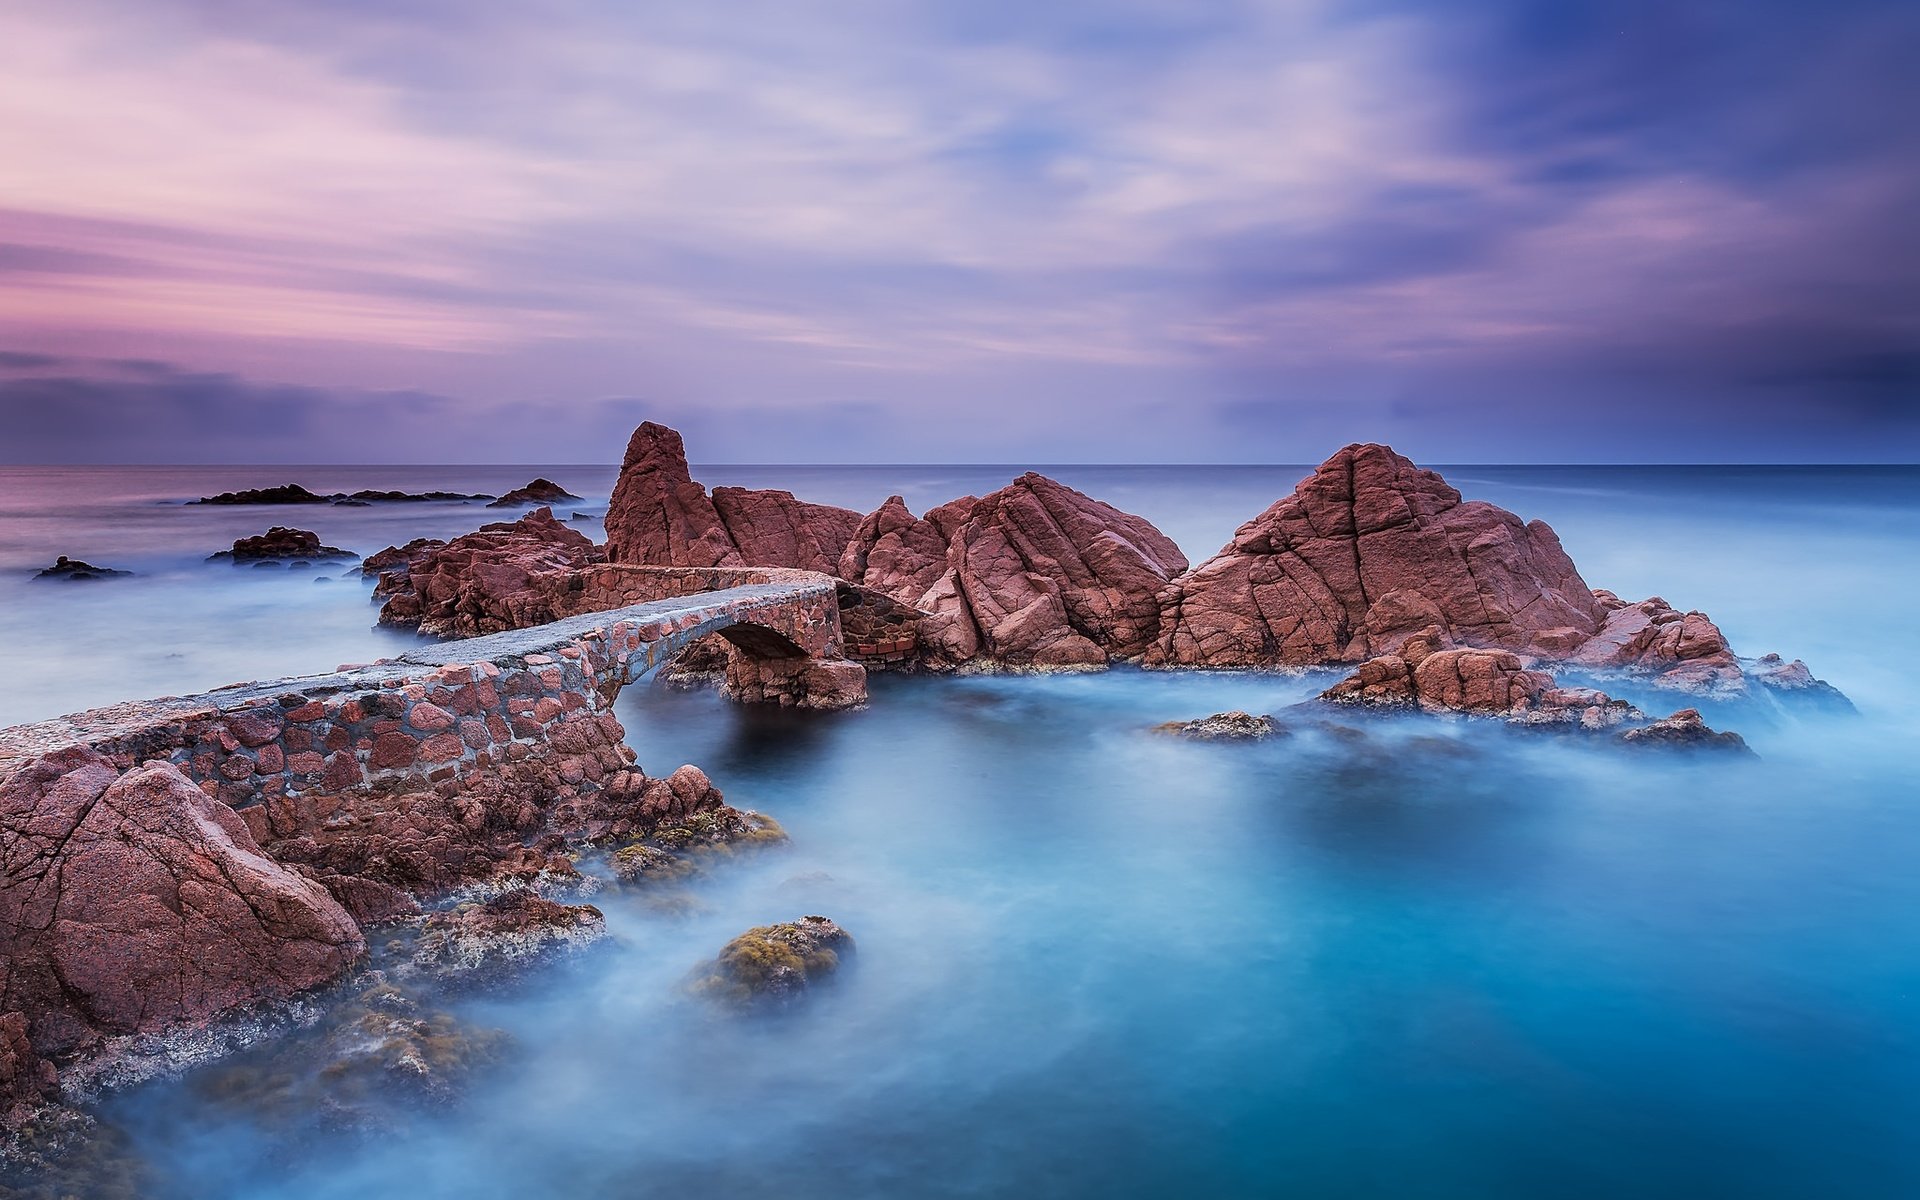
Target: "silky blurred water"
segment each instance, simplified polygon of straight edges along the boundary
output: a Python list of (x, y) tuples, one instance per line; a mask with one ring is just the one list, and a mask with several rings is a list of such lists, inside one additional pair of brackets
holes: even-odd
[[(1710, 611), (1742, 652), (1798, 655), (1860, 704), (1858, 718), (1758, 710), (1732, 718), (1760, 754), (1755, 760), (1649, 758), (1437, 718), (1372, 722), (1356, 741), (1311, 731), (1257, 746), (1199, 746), (1151, 736), (1149, 725), (1234, 708), (1276, 712), (1324, 687), (1329, 677), (1135, 672), (1055, 678), (877, 679), (868, 710), (831, 716), (742, 710), (708, 695), (628, 688), (618, 710), (646, 770), (700, 763), (735, 802), (777, 815), (793, 845), (724, 866), (696, 887), (697, 911), (670, 916), (633, 894), (601, 893), (614, 940), (513, 988), (453, 1000), (462, 1017), (511, 1032), (517, 1049), (452, 1111), (415, 1113), (370, 1137), (264, 1123), (208, 1101), (194, 1076), (124, 1092), (105, 1109), (155, 1170), (157, 1195), (187, 1197), (781, 1196), (1908, 1197), (1920, 1193), (1920, 872), (1920, 805), (1909, 669), (1920, 643), (1908, 613), (1920, 571), (1920, 472), (1904, 469), (1460, 468), (1445, 473), (1464, 492), (1553, 523), (1590, 583)], [(363, 587), (193, 562), (241, 533), (291, 522), (359, 551), (499, 516), (474, 507), (205, 510), (159, 502), (249, 483), (498, 490), (547, 473), (602, 512), (610, 471), (522, 468), (60, 476), (72, 511), (27, 517), (18, 470), (5, 473), (2, 626), (14, 672), (7, 719), (379, 654)], [(830, 914), (860, 945), (840, 983), (779, 1020), (722, 1020), (679, 996), (684, 975), (750, 924)], [(1281, 468), (1061, 468), (1048, 473), (1161, 524), (1197, 561), (1305, 472)], [(1008, 468), (703, 468), (697, 474), (865, 508), (900, 490), (913, 508), (1005, 483)], [(63, 552), (143, 574), (96, 585), (25, 583), (17, 569)]]

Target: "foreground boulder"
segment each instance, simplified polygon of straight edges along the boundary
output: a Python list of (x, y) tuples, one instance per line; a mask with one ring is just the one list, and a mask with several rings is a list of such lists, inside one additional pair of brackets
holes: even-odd
[(124, 773), (95, 751), (76, 748), (25, 761), (0, 782), (0, 826), (7, 834), (0, 858), (0, 934), (4, 939), (4, 968), (0, 968), (0, 1012), (27, 1015), (35, 1052), (55, 1057), (87, 1049), (104, 1037), (195, 1025), (245, 1005), (288, 997), (338, 979), (366, 948), (357, 923), (321, 886), (266, 857), (238, 814), (210, 798), (171, 765), (154, 762)]
[(862, 521), (838, 566), (843, 578), (883, 593), (926, 614), (917, 628), (922, 649), (935, 664), (953, 667), (979, 662), (1008, 667), (1046, 669), (1105, 667), (1110, 658), (1137, 658), (1160, 633), (1160, 593), (1187, 565), (1177, 546), (1149, 523), (1034, 472), (987, 496), (953, 501), (915, 519), (897, 495)]
[(1160, 665), (1211, 666), (1313, 665), (1365, 660), (1430, 624), (1459, 642), (1548, 655), (1570, 652), (1600, 629), (1604, 611), (1547, 525), (1522, 520), (1488, 503), (1466, 501), (1437, 474), (1420, 468), (1383, 445), (1350, 445), (1325, 462), (1293, 492), (1239, 529), (1230, 544), (1179, 582), (1169, 595), (1159, 637), (1146, 659)]
[(808, 915), (794, 922), (752, 928), (729, 942), (716, 959), (696, 972), (688, 986), (695, 995), (733, 1010), (749, 1010), (777, 1007), (792, 1003), (838, 972), (842, 960), (854, 950), (853, 938), (826, 916)]
[(35, 579), (55, 579), (83, 581), (131, 575), (129, 571), (96, 566), (61, 554), (54, 564), (36, 573)]
[[(511, 523), (494, 523), (445, 543), (426, 542), (401, 565), (386, 567), (374, 595), (386, 598), (378, 620), (382, 625), (417, 628), (423, 633), (444, 637), (469, 637), (547, 623), (559, 619), (569, 573), (599, 560), (599, 550), (589, 538), (554, 518), (551, 509), (542, 507)], [(374, 560), (391, 563), (390, 551), (382, 551)]]
[(851, 510), (797, 500), (790, 492), (766, 489), (717, 488), (711, 497), (691, 476), (681, 435), (669, 428), (649, 421), (639, 426), (630, 440), (604, 520), (609, 562), (662, 566), (773, 566), (832, 572), (860, 516)]
[(340, 548), (323, 545), (318, 535), (311, 531), (276, 526), (269, 529), (266, 533), (236, 540), (230, 549), (212, 554), (209, 561), (230, 560), (236, 563), (249, 562), (304, 562), (359, 558), (355, 553)]

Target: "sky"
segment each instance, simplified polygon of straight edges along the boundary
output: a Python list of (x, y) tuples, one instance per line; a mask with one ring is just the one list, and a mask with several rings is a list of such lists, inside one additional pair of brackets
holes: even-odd
[(1199, 0), (773, 0), (503, 3), (498, 0), (0, 0), (0, 462), (606, 462), (641, 419), (676, 425), (702, 462), (1313, 462), (1347, 441), (1380, 440), (1429, 462), (1914, 462), (1920, 460), (1920, 10), (1914, 0), (1460, 0), (1450, 3)]

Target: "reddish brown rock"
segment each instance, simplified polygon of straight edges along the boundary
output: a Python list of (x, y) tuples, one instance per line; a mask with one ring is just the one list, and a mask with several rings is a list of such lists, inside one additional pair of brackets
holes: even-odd
[(401, 546), (390, 546), (362, 560), (361, 569), (363, 576), (372, 576), (405, 569), (412, 559), (427, 550), (441, 547), (447, 544), (444, 539), (416, 538)]
[(680, 434), (650, 421), (639, 426), (630, 441), (604, 523), (609, 561), (660, 566), (773, 566), (833, 572), (861, 517), (851, 510), (799, 500), (788, 491), (721, 487), (709, 496), (703, 486), (692, 480)]
[(1170, 589), (1160, 637), (1146, 657), (1153, 664), (1197, 666), (1304, 665), (1365, 660), (1417, 629), (1436, 623), (1453, 642), (1548, 655), (1568, 652), (1599, 630), (1604, 612), (1547, 525), (1528, 522), (1485, 502), (1465, 502), (1439, 475), (1416, 466), (1383, 445), (1349, 445), (1324, 463), (1292, 493), (1238, 530), (1230, 544)]
[(196, 1025), (243, 1005), (288, 997), (337, 979), (365, 949), (357, 924), (324, 889), (264, 856), (239, 814), (211, 799), (170, 764), (152, 763), (122, 774), (100, 754), (77, 747), (23, 762), (0, 784), (0, 827), (6, 835), (0, 855), (0, 930), (6, 941), (0, 977), (0, 1011), (26, 1014), (36, 1052), (55, 1056), (83, 1049), (105, 1036)]
[(927, 656), (952, 667), (980, 659), (1021, 668), (1103, 667), (1111, 657), (1136, 658), (1159, 636), (1160, 593), (1187, 565), (1178, 548), (1149, 523), (1038, 474), (1029, 473), (989, 496), (952, 501), (916, 520), (896, 496), (862, 522), (840, 563), (843, 576), (921, 610), (918, 638)]
[(1559, 687), (1551, 675), (1531, 668), (1511, 651), (1448, 647), (1437, 625), (1406, 639), (1396, 653), (1377, 657), (1360, 664), (1353, 674), (1320, 694), (1325, 702), (1507, 717), (1531, 724), (1577, 724), (1588, 729), (1603, 729), (1645, 717), (1630, 705), (1592, 689)]
[(430, 915), (412, 961), (418, 966), (464, 973), (524, 965), (557, 951), (584, 946), (605, 936), (605, 918), (593, 905), (565, 905), (541, 897), (526, 888), (513, 888), (488, 901), (463, 904), (451, 910)]
[(1272, 716), (1250, 714), (1239, 709), (1198, 719), (1181, 722), (1167, 722), (1154, 727), (1154, 733), (1198, 741), (1258, 741), (1285, 734), (1286, 730)]
[(54, 1066), (35, 1052), (29, 1036), (29, 1022), (24, 1013), (8, 1012), (0, 1016), (0, 1129), (25, 1124), (35, 1109), (55, 1098), (57, 1091), (57, 1076)]
[(1659, 596), (1628, 605), (1611, 592), (1600, 590), (1594, 593), (1605, 610), (1604, 622), (1595, 635), (1567, 656), (1572, 665), (1601, 670), (1615, 669), (1653, 675), (1658, 686), (1699, 694), (1738, 695), (1746, 691), (1745, 679), (1737, 659), (1719, 628), (1702, 612), (1679, 613)]
[(442, 545), (430, 545), (410, 558), (405, 567), (384, 575), (374, 594), (387, 597), (379, 618), (384, 625), (420, 628), (422, 632), (440, 636), (467, 637), (541, 624), (559, 619), (572, 572), (599, 559), (599, 551), (588, 538), (555, 519), (550, 509), (542, 507), (512, 523), (494, 523)]
[(1629, 730), (1619, 735), (1619, 741), (1626, 745), (1651, 748), (1696, 750), (1704, 749), (1748, 755), (1753, 753), (1740, 735), (1731, 731), (1717, 732), (1711, 729), (1696, 709), (1684, 709), (1642, 728)]

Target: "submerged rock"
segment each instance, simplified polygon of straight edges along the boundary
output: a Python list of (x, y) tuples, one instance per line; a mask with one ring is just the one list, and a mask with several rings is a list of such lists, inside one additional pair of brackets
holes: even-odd
[(322, 545), (319, 536), (311, 531), (275, 526), (263, 534), (236, 540), (231, 549), (211, 555), (209, 561), (228, 559), (236, 563), (244, 562), (263, 563), (285, 561), (297, 563), (333, 559), (357, 559), (358, 555), (344, 549)]
[(35, 579), (91, 580), (131, 575), (129, 571), (96, 566), (61, 554), (54, 564), (36, 573)]
[(715, 960), (695, 972), (688, 985), (693, 994), (729, 1009), (748, 1010), (777, 1007), (792, 1003), (834, 975), (854, 948), (853, 938), (829, 918), (810, 914), (794, 922), (752, 928), (730, 941)]
[(521, 487), (510, 491), (491, 502), (487, 507), (511, 507), (537, 504), (548, 505), (556, 502), (582, 499), (542, 476)]
[(546, 899), (525, 888), (513, 888), (485, 901), (465, 903), (427, 917), (412, 959), (415, 966), (441, 972), (453, 971), (469, 976), (479, 971), (521, 966), (555, 951), (576, 949), (600, 940), (606, 933), (604, 914), (592, 905), (568, 905)]
[(1156, 733), (1202, 741), (1242, 741), (1261, 740), (1285, 734), (1286, 730), (1271, 715), (1254, 715), (1243, 711), (1235, 710), (1184, 722), (1167, 722), (1155, 727)]

